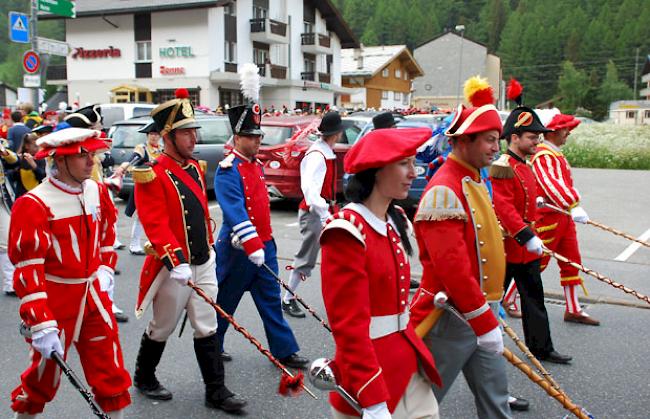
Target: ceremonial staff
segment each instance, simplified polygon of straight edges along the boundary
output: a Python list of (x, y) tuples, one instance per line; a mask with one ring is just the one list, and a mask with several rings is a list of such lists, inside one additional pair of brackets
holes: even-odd
[(650, 304), (650, 297), (642, 294), (624, 285), (614, 281), (606, 276), (584, 266), (584, 265), (574, 262), (563, 256), (543, 246), (543, 252), (562, 262), (564, 262), (589, 275), (616, 288), (641, 300), (649, 304)]
[(237, 323), (234, 318), (215, 302), (199, 287), (195, 285), (192, 281), (188, 281), (187, 285), (191, 288), (202, 298), (215, 309), (218, 314), (225, 319), (252, 344), (264, 355), (279, 369), (283, 372), (279, 390), (280, 394), (285, 395), (297, 393), (301, 387), (314, 399), (319, 398), (305, 386), (303, 381), (304, 377), (302, 373), (298, 372), (295, 376), (278, 360), (254, 337), (242, 326)]
[[(635, 242), (647, 247), (650, 247), (650, 243), (644, 241), (636, 238), (628, 234), (608, 226), (598, 222), (591, 220), (587, 220), (586, 224), (592, 225), (606, 231)], [(558, 207), (548, 203), (544, 202), (542, 204), (543, 206), (563, 214), (571, 216), (570, 213)]]

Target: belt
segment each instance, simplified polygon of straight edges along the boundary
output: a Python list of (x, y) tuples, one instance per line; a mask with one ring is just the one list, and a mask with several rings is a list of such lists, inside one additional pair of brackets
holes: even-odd
[(85, 305), (88, 293), (90, 293), (91, 297), (98, 309), (103, 319), (112, 330), (113, 326), (111, 317), (104, 307), (99, 296), (99, 295), (92, 284), (97, 277), (96, 272), (89, 277), (85, 278), (65, 278), (46, 274), (45, 279), (51, 282), (63, 284), (86, 284), (86, 289), (81, 300), (79, 308), (79, 312), (76, 319), (73, 337), (73, 341), (77, 343), (79, 336), (85, 310)]
[(370, 321), (369, 334), (371, 339), (376, 339), (407, 329), (410, 317), (408, 310), (398, 314), (378, 316), (372, 316)]

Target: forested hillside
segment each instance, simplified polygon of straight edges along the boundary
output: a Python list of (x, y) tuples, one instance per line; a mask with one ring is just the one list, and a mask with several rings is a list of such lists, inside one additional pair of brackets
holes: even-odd
[[(580, 107), (593, 111), (596, 117), (602, 117), (608, 103), (615, 99), (633, 99), (635, 64), (638, 52), (638, 70), (650, 52), (650, 3), (645, 0), (373, 0), (334, 0), (353, 30), (365, 45), (406, 44), (411, 48), (461, 24), (466, 26), (465, 36), (487, 45), (490, 51), (501, 57), (504, 78), (517, 77), (526, 88), (526, 103), (531, 104), (562, 97), (561, 106), (568, 112)], [(641, 88), (638, 76), (637, 89)]]

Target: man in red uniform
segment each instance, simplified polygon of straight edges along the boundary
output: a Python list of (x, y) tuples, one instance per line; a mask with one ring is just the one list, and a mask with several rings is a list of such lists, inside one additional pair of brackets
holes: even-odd
[(215, 254), (213, 250), (212, 224), (207, 204), (207, 190), (203, 169), (192, 156), (197, 137), (196, 129), (200, 127), (194, 118), (194, 111), (185, 89), (178, 89), (177, 97), (156, 107), (151, 114), (164, 142), (164, 153), (146, 167), (133, 169), (136, 205), (144, 229), (154, 251), (146, 257), (141, 274), (136, 316), (141, 317), (148, 306), (152, 305), (153, 317), (143, 334), (136, 362), (134, 381), (138, 390), (148, 398), (168, 401), (173, 395), (156, 379), (155, 372), (167, 342), (185, 309), (194, 332), (194, 350), (205, 386), (205, 406), (231, 412), (240, 411), (247, 403), (226, 388), (223, 362), (219, 353), (220, 341), (217, 335), (217, 319), (213, 307), (186, 285), (191, 281), (214, 299), (217, 294), (217, 282), (215, 274)]
[(513, 277), (521, 295), (523, 328), (527, 346), (537, 358), (551, 362), (566, 364), (570, 361), (571, 357), (555, 352), (552, 342), (547, 312), (544, 303), (544, 293), (540, 270), (540, 263), (543, 245), (541, 239), (537, 237), (533, 229), (536, 212), (536, 179), (525, 158), (535, 154), (540, 134), (549, 131), (541, 123), (536, 113), (530, 108), (520, 106), (512, 111), (505, 123), (503, 135), (508, 144), (508, 150), (489, 168), (493, 187), (494, 209), (506, 234), (505, 245), (507, 266), (504, 286), (506, 290)]
[(486, 187), (480, 176), (479, 169), (490, 164), (498, 150), (502, 126), (497, 110), (492, 104), (467, 108), (460, 106), (445, 134), (451, 138), (452, 152), (428, 184), (423, 194), (415, 218), (415, 228), (423, 271), (421, 285), (411, 302), (411, 319), (417, 328), (431, 317), (434, 306), (434, 296), (441, 291), (447, 292), (449, 304), (457, 309), (458, 317), (445, 310), (440, 320), (420, 331), (434, 358), (444, 386), (433, 390), (440, 404), (458, 374), (462, 371), (474, 395), (478, 416), (482, 418), (509, 418), (511, 414), (503, 349), (502, 334), (491, 304), (496, 305), (502, 296), (505, 267), (504, 245), (496, 216)]
[[(580, 195), (574, 186), (570, 166), (560, 149), (566, 142), (571, 130), (578, 126), (580, 121), (570, 115), (563, 115), (558, 110), (546, 125), (551, 131), (544, 134), (544, 142), (538, 146), (538, 150), (532, 159), (533, 169), (538, 184), (538, 194), (545, 201), (570, 213), (570, 215), (560, 213), (552, 209), (543, 207), (539, 209), (536, 227), (538, 234), (548, 248), (575, 262), (582, 263), (578, 243), (575, 222), (586, 223), (589, 219), (587, 213), (580, 205)], [(576, 268), (564, 262), (559, 262), (561, 283), (564, 290), (566, 302), (564, 321), (596, 326), (601, 323), (587, 314), (581, 307), (577, 297), (576, 286), (584, 284)], [(541, 269), (545, 269), (549, 262), (549, 255), (542, 258)]]
[(38, 186), (17, 200), (13, 207), (13, 214), (10, 232), (10, 258), (15, 265), (14, 288), (21, 300), (20, 311), (21, 319), (31, 331), (32, 363), (21, 377), (21, 383), (12, 393), (12, 408), (19, 418), (31, 418), (43, 411), (44, 405), (54, 397), (59, 384), (61, 371), (50, 358), (53, 351), (63, 356), (74, 342), (88, 382), (100, 407), (114, 418), (123, 418), (123, 410), (131, 401), (128, 390), (131, 383), (129, 375), (124, 367), (116, 323), (111, 311), (111, 302), (107, 291), (113, 281), (113, 270), (118, 259), (112, 246), (115, 236), (116, 210), (104, 185), (90, 179), (93, 166), (94, 153), (108, 147), (100, 138), (98, 131), (78, 128), (69, 128), (38, 139), (40, 149), (35, 158), (52, 157), (51, 175)]
[[(322, 136), (312, 144), (305, 154), (300, 165), (300, 182), (304, 198), (300, 204), (299, 215), (299, 223), (302, 240), (301, 245), (294, 258), (288, 284), (292, 291), (296, 290), (301, 281), (309, 277), (315, 266), (320, 248), (319, 239), (324, 222), (330, 214), (330, 210), (336, 201), (336, 185), (337, 181), (336, 166), (336, 157), (333, 148), (342, 136), (343, 128), (341, 117), (337, 112), (328, 112), (322, 119), (318, 129)], [(305, 314), (299, 307), (296, 301), (289, 292), (285, 291), (282, 306), (284, 312), (293, 317), (304, 318)]]

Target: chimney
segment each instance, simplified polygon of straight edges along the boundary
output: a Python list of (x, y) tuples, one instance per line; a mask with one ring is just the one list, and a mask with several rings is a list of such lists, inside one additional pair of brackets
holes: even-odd
[(355, 47), (353, 56), (357, 64), (357, 69), (360, 70), (363, 68), (363, 56), (362, 51), (363, 45), (362, 43), (360, 48), (356, 48)]

